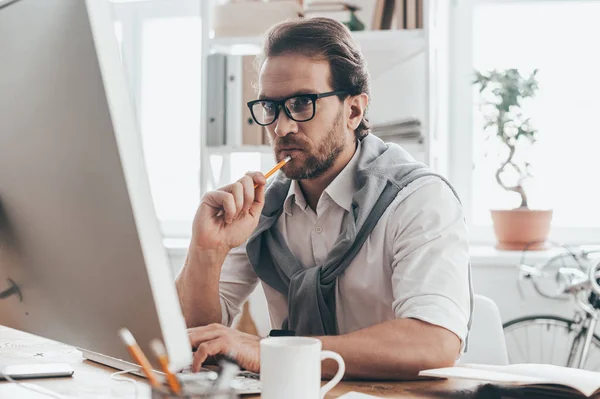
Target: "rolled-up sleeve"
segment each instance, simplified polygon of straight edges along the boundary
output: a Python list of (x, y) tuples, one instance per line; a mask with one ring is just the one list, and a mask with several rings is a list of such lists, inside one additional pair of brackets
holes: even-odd
[(471, 288), (469, 266), (468, 236), (462, 206), (448, 185), (439, 178), (429, 177), (417, 180), (403, 190), (407, 190), (393, 214), (392, 232), (388, 236), (394, 240), (390, 245), (393, 249), (392, 280), (394, 297), (393, 310), (397, 318), (415, 318), (445, 328), (458, 336), (464, 347), (471, 311)]
[(230, 327), (234, 319), (240, 311), (242, 305), (254, 290), (259, 280), (255, 273), (247, 256), (245, 244), (239, 247), (232, 249), (226, 258), (222, 267), (219, 286), (220, 301), (222, 313), (222, 324)]

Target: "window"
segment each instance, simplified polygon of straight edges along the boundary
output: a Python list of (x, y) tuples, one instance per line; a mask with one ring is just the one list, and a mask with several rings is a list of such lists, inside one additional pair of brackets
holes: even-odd
[(200, 162), (201, 36), (202, 38), (199, 0), (150, 0), (142, 2), (131, 2), (123, 1), (112, 3), (115, 20), (115, 31), (119, 40), (136, 107), (151, 190), (157, 214), (164, 234), (168, 236), (189, 235), (191, 231), (191, 222), (200, 199), (200, 181), (199, 176)]
[[(534, 169), (535, 178), (528, 187), (531, 208), (554, 208), (553, 232), (568, 229), (595, 231), (597, 241), (600, 237), (597, 230), (600, 226), (600, 201), (597, 196), (597, 175), (600, 171), (600, 126), (597, 122), (597, 115), (600, 108), (600, 53), (597, 43), (600, 33), (600, 1), (506, 1), (481, 1), (473, 10), (472, 53), (474, 70), (483, 70), (517, 68), (525, 74), (538, 69), (539, 90), (534, 99), (527, 104), (524, 110), (531, 118), (532, 123), (538, 130), (538, 140), (529, 153), (529, 159)], [(475, 226), (491, 226), (489, 209), (517, 207), (520, 200), (517, 194), (507, 193), (496, 184), (494, 174), (497, 167), (499, 144), (493, 140), (486, 141), (482, 129), (482, 117), (476, 105), (473, 110), (473, 166), (470, 187), (470, 223)], [(478, 93), (474, 88), (474, 104), (478, 104)]]

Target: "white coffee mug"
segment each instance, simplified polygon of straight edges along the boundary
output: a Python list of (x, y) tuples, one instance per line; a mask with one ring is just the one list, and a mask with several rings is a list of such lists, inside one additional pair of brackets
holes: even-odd
[[(322, 343), (319, 339), (307, 337), (273, 337), (260, 340), (260, 363), (261, 399), (323, 399), (327, 393), (341, 380), (345, 372), (345, 363), (340, 355), (331, 351), (322, 351)], [(334, 359), (338, 364), (338, 370), (333, 379), (321, 388), (321, 362), (326, 359)]]

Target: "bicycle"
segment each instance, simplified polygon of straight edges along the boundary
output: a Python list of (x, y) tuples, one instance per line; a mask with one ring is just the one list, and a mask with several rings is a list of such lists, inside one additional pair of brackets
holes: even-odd
[[(600, 254), (600, 249), (589, 249), (582, 248), (575, 250), (566, 248), (567, 252), (554, 256), (541, 265), (535, 266), (525, 264), (522, 257), (519, 267), (519, 290), (524, 279), (530, 279), (538, 294), (551, 299), (575, 299), (580, 310), (576, 312), (573, 319), (555, 315), (542, 314), (520, 317), (503, 324), (510, 363), (544, 363), (600, 371), (600, 336), (595, 331), (600, 314), (600, 258), (595, 257)], [(554, 283), (558, 284), (558, 289), (549, 294), (541, 287), (547, 277), (554, 277)], [(564, 263), (555, 271), (550, 269), (561, 259)], [(575, 266), (567, 266), (567, 260), (571, 261)], [(532, 346), (531, 336), (537, 333), (534, 339)], [(558, 352), (559, 358), (554, 360)], [(536, 344), (535, 339), (540, 339)]]

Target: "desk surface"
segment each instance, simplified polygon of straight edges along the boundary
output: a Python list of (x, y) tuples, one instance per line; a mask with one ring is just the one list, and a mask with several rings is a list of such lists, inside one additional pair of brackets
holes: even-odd
[[(110, 375), (117, 370), (83, 359), (80, 352), (69, 346), (15, 330), (0, 326), (0, 365), (53, 362), (68, 363), (74, 368), (75, 372), (72, 378), (30, 380), (26, 381), (68, 397), (86, 399), (111, 398), (133, 399), (135, 395), (134, 386), (130, 383), (111, 380)], [(334, 388), (326, 398), (331, 399), (336, 398), (347, 392), (355, 391), (387, 398), (439, 398), (441, 393), (474, 388), (481, 382), (464, 380), (437, 380), (433, 381), (387, 382), (356, 382), (344, 381)], [(0, 382), (0, 398), (11, 397), (7, 392), (12, 392), (15, 387), (6, 382)], [(139, 398), (149, 398), (149, 391), (142, 379), (138, 379)], [(18, 396), (23, 399), (27, 399), (27, 390)], [(257, 396), (246, 396), (245, 399), (259, 398)]]

